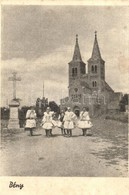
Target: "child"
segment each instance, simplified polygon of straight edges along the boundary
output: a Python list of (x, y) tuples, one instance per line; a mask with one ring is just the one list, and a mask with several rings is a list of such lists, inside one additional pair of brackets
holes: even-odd
[(81, 130), (82, 128), (83, 136), (89, 135), (88, 133), (87, 135), (87, 130), (91, 128), (93, 126), (90, 120), (89, 113), (88, 114), (89, 108), (85, 108), (85, 106), (82, 111), (81, 113), (80, 111), (80, 119), (78, 123), (78, 126)]
[(28, 110), (26, 114), (26, 121), (25, 130), (29, 130), (30, 132), (30, 136), (34, 135), (33, 134), (33, 131), (36, 127), (36, 113), (34, 109), (34, 106), (31, 106), (31, 109)]
[(74, 122), (76, 118), (76, 115), (72, 112), (70, 107), (68, 107), (67, 111), (65, 113), (63, 121), (64, 121), (64, 127), (67, 131), (67, 137), (71, 137), (72, 135), (72, 131), (74, 128)]
[(66, 135), (66, 133), (64, 127), (64, 121), (63, 121), (65, 114), (64, 110), (61, 110), (61, 112), (58, 118), (59, 122), (58, 121), (58, 126), (61, 130), (62, 135)]
[(42, 121), (42, 126), (44, 130), (45, 128), (46, 136), (49, 137), (52, 135), (53, 120), (52, 117), (52, 113), (50, 111), (50, 107), (47, 107), (46, 112), (44, 112), (44, 115)]

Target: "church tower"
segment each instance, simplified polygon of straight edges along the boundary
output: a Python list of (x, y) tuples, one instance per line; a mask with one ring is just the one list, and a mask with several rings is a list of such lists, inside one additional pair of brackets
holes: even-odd
[(69, 64), (69, 96), (71, 96), (75, 93), (77, 94), (80, 93), (78, 94), (82, 93), (78, 91), (80, 91), (80, 83), (82, 75), (85, 75), (86, 71), (85, 67), (86, 65), (82, 60), (82, 59), (79, 46), (78, 41), (78, 35), (76, 35), (76, 41), (74, 51), (73, 57), (71, 62), (67, 63)]
[(101, 87), (102, 83), (101, 80), (105, 81), (105, 61), (102, 59), (98, 43), (97, 37), (97, 33), (95, 30), (95, 36), (93, 48), (92, 55), (90, 59), (88, 61), (88, 81), (89, 85), (93, 91), (101, 90), (102, 86)]

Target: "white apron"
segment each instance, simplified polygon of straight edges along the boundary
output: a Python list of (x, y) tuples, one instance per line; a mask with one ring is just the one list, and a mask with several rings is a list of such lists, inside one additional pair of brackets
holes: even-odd
[(55, 125), (53, 119), (52, 121), (52, 116), (51, 112), (47, 113), (46, 111), (44, 114), (43, 120), (42, 118), (42, 122), (43, 126), (42, 124), (43, 129), (47, 129), (48, 130), (53, 129), (51, 128)]
[(76, 119), (76, 116), (73, 112), (69, 111), (71, 112), (66, 111), (64, 117), (63, 122), (64, 120), (64, 128), (67, 129), (74, 129), (74, 123)]
[(35, 121), (36, 117), (36, 114), (34, 110), (28, 110), (26, 116), (26, 123), (25, 128), (35, 128), (36, 126), (36, 119)]

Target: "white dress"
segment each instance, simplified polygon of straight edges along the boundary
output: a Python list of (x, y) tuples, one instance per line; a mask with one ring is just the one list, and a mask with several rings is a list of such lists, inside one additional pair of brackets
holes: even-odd
[(74, 127), (74, 123), (76, 120), (76, 116), (72, 111), (68, 112), (70, 111), (66, 111), (64, 117), (63, 122), (64, 120), (64, 128), (67, 129), (73, 129)]
[(83, 112), (83, 110), (80, 114), (80, 120), (78, 122), (78, 127), (82, 129), (91, 128), (93, 125), (90, 120), (89, 113), (87, 111)]
[(48, 129), (48, 130), (52, 129), (53, 125), (54, 126), (52, 118), (52, 114), (53, 113), (49, 112), (50, 113), (44, 112), (44, 115), (42, 121), (43, 126), (42, 124), (43, 129)]
[(25, 128), (35, 128), (36, 126), (36, 119), (35, 121), (36, 117), (36, 113), (35, 110), (28, 110), (26, 114), (26, 123)]

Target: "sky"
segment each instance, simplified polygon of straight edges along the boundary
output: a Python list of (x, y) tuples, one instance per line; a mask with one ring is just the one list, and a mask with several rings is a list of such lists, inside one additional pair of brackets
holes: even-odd
[(8, 77), (10, 77), (13, 71), (17, 71), (17, 76), (22, 78), (17, 83), (17, 98), (22, 98), (21, 105), (28, 105), (35, 104), (37, 97), (42, 98), (43, 94), (43, 81), (44, 83), (44, 91), (45, 97), (58, 103), (60, 99), (68, 95), (68, 64), (72, 58), (74, 50), (76, 33), (78, 36), (80, 49), (83, 61), (87, 64), (87, 60), (91, 57), (94, 39), (94, 32), (97, 31), (98, 41), (102, 58), (105, 60), (106, 80), (115, 92), (129, 93), (129, 73), (128, 75), (129, 66), (129, 7), (119, 6), (104, 6), (43, 6), (28, 5), (20, 6), (10, 6), (4, 5), (2, 8), (2, 21), (1, 40), (2, 38), (1, 49), (2, 64), (1, 73), (1, 94), (2, 98), (1, 103), (4, 107), (12, 98), (13, 91), (12, 86), (12, 82), (8, 81)]

